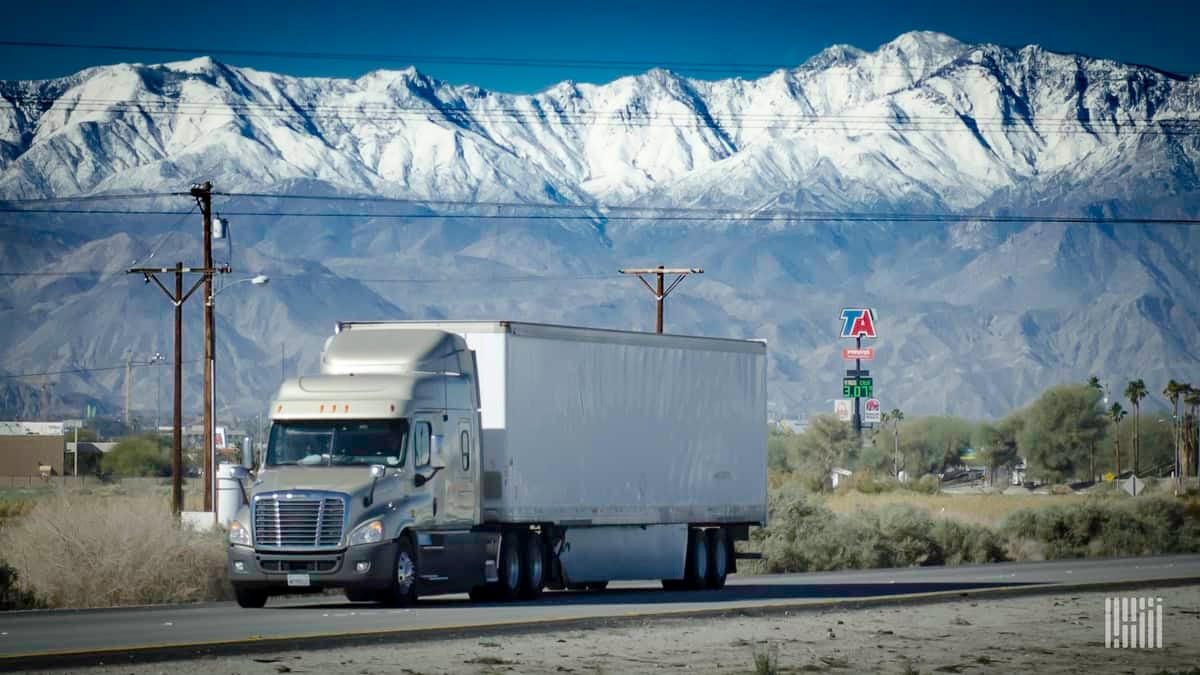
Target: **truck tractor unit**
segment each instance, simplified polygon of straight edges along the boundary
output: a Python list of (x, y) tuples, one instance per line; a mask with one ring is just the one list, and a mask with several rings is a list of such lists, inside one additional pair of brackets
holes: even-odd
[(322, 350), (319, 374), (284, 380), (270, 406), (272, 424), (267, 447), (255, 474), (238, 469), (245, 501), (229, 527), (228, 563), (239, 605), (262, 608), (270, 596), (342, 588), (349, 599), (407, 606), (423, 595), (467, 592), (476, 600), (534, 599), (546, 589), (602, 589), (612, 580), (659, 579), (667, 589), (721, 588), (737, 563), (733, 542), (748, 539), (750, 525), (766, 525), (766, 344), (758, 341), (663, 335), (503, 321), (340, 322)]

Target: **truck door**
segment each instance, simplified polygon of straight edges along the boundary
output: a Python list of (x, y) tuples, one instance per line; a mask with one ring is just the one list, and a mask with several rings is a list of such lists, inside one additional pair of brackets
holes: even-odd
[(478, 505), (475, 476), (477, 472), (478, 447), (469, 418), (459, 419), (456, 439), (448, 441), (447, 445), (455, 450), (447, 457), (449, 476), (447, 487), (447, 500), (450, 506), (447, 515), (458, 526), (470, 529), (477, 521), (477, 511)]
[(419, 475), (432, 479), (419, 486), (414, 486), (413, 491), (414, 499), (411, 516), (418, 531), (433, 528), (437, 519), (437, 514), (443, 505), (439, 488), (443, 483), (431, 468), (431, 449), (434, 430), (434, 419), (427, 415), (418, 415), (414, 417), (412, 431), (412, 463), (414, 475)]

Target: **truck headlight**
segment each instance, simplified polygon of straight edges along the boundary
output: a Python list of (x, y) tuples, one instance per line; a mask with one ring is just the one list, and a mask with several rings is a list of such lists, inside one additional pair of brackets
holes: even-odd
[(240, 522), (235, 520), (231, 522), (229, 533), (229, 543), (237, 545), (248, 546), (252, 545), (251, 535), (249, 529), (243, 526)]
[(383, 523), (379, 520), (372, 520), (360, 526), (353, 531), (349, 538), (349, 546), (377, 543), (383, 540)]

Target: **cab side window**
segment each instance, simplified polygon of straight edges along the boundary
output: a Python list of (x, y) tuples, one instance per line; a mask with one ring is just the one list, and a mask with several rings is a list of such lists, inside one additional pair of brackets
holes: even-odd
[(415, 425), (414, 434), (414, 467), (421, 467), (428, 466), (431, 462), (430, 440), (432, 433), (431, 425), (427, 422), (419, 422)]

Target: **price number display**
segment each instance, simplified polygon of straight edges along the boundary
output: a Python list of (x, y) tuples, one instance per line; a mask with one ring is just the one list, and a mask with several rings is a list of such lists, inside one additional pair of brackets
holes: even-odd
[(847, 377), (843, 379), (843, 398), (874, 398), (873, 385), (873, 378), (867, 377)]

